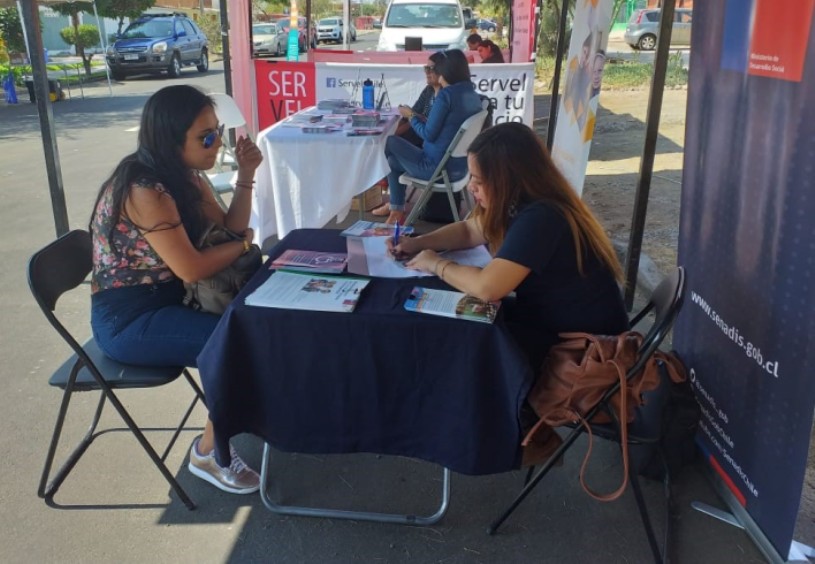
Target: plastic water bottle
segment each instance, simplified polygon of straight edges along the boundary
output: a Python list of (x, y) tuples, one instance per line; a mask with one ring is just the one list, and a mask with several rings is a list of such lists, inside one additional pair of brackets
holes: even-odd
[(374, 87), (373, 83), (371, 79), (367, 79), (363, 82), (362, 95), (362, 105), (363, 109), (373, 110), (375, 106), (375, 98)]

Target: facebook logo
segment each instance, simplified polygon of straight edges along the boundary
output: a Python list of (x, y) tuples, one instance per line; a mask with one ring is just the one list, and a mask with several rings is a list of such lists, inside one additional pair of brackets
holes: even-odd
[(327, 77), (326, 80), (326, 87), (329, 88), (335, 88), (337, 85), (337, 79), (333, 77)]

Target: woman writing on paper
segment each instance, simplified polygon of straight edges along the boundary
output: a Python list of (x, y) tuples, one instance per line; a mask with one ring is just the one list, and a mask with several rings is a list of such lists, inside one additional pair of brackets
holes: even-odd
[[(516, 300), (505, 300), (504, 309), (508, 326), (535, 369), (539, 367), (549, 348), (558, 341), (558, 332), (581, 331), (599, 334), (616, 334), (628, 329), (628, 321), (618, 284), (622, 277), (621, 269), (612, 246), (602, 227), (555, 166), (543, 144), (531, 129), (519, 123), (504, 123), (485, 130), (470, 145), (467, 160), (471, 177), (468, 187), (476, 203), (470, 218), (448, 225), (428, 234), (413, 238), (401, 238), (397, 247), (388, 241), (389, 250), (398, 258), (411, 257), (406, 266), (437, 275), (456, 289), (486, 301), (500, 300), (515, 291)], [(486, 243), (494, 259), (484, 268), (460, 265), (446, 258), (437, 251), (469, 248)]]
[[(469, 64), (461, 50), (438, 51), (430, 56), (426, 70), (438, 75), (441, 86), (426, 120), (422, 119), (414, 110), (406, 106), (399, 106), (399, 113), (409, 121), (411, 127), (423, 141), (422, 148), (417, 147), (402, 137), (392, 136), (388, 138), (385, 151), (391, 171), (387, 177), (390, 194), (390, 214), (386, 222), (395, 224), (404, 218), (406, 186), (399, 183), (399, 177), (406, 172), (412, 176), (423, 179), (429, 179), (441, 160), (460, 127), (467, 118), (482, 110), (481, 101), (470, 80)], [(451, 180), (462, 179), (467, 173), (466, 158), (450, 159), (447, 169)]]
[[(254, 173), (263, 158), (252, 140), (241, 137), (236, 144), (237, 176), (236, 190), (228, 210), (222, 210), (199, 171), (213, 168), (222, 142), (223, 125), (219, 125), (212, 100), (196, 88), (181, 85), (161, 89), (148, 99), (142, 114), (136, 152), (124, 158), (100, 189), (90, 221), (93, 246), (92, 303), (91, 322), (95, 339), (105, 354), (120, 362), (148, 366), (197, 366), (196, 359), (219, 321), (218, 315), (196, 311), (181, 304), (185, 293), (183, 281), (191, 282), (206, 278), (227, 267), (249, 248), (253, 233), (248, 227)], [(259, 490), (259, 477), (233, 452), (230, 466), (222, 467), (215, 462), (213, 424), (208, 420), (203, 434), (192, 443), (189, 471), (227, 492), (245, 494)], [(244, 239), (200, 250), (194, 246), (210, 221), (244, 235)]]

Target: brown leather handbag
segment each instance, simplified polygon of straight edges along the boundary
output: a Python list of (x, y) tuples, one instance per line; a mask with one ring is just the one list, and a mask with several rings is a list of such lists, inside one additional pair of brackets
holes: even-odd
[[(636, 361), (644, 337), (637, 332), (629, 331), (616, 336), (601, 336), (584, 333), (560, 333), (561, 342), (553, 346), (542, 366), (540, 375), (527, 399), (540, 419), (527, 434), (522, 445), (535, 441), (535, 436), (551, 427), (572, 424), (581, 424), (589, 435), (589, 446), (580, 470), (580, 482), (586, 492), (599, 501), (611, 501), (621, 496), (628, 483), (628, 424), (634, 420), (636, 408), (643, 404), (642, 394), (659, 386), (660, 378), (658, 360), (664, 363), (672, 380), (679, 383), (685, 379), (684, 368), (675, 356), (658, 351), (648, 359), (643, 370), (626, 382), (626, 374)], [(616, 382), (621, 382), (620, 390), (610, 400), (610, 406), (620, 424), (623, 470), (622, 484), (610, 494), (598, 494), (585, 483), (585, 473), (592, 446), (592, 434), (589, 423), (601, 424), (613, 422), (606, 411), (599, 410), (589, 422), (584, 417)]]

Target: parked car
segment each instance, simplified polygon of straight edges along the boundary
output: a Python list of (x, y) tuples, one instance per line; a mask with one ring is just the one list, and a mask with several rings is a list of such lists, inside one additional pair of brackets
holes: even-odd
[[(321, 42), (332, 41), (340, 43), (344, 42), (343, 24), (343, 20), (340, 16), (320, 19), (317, 25), (317, 43)], [(357, 31), (353, 23), (349, 23), (350, 31), (350, 39), (352, 42), (356, 41)]]
[[(655, 49), (658, 36), (661, 10), (657, 9), (637, 9), (632, 15), (628, 23), (623, 39), (634, 49), (649, 50)], [(671, 36), (671, 45), (690, 45), (692, 16), (692, 9), (677, 8), (675, 10)]]
[(107, 64), (114, 79), (122, 80), (129, 74), (166, 71), (170, 77), (179, 77), (183, 66), (195, 66), (199, 72), (206, 72), (209, 67), (207, 38), (194, 22), (185, 15), (178, 13), (151, 13), (142, 15), (132, 22), (108, 49), (106, 55)]
[[(284, 55), (287, 50), (290, 22), (289, 17), (276, 21), (278, 31), (275, 43), (275, 55)], [(307, 21), (305, 17), (298, 17), (298, 30), (299, 34), (298, 43), (298, 48), (301, 53), (306, 52), (309, 42), (306, 37)], [(317, 44), (317, 36), (316, 27), (312, 21), (310, 47), (315, 48)]]
[(277, 38), (278, 32), (281, 28), (274, 22), (258, 23), (252, 25), (253, 55), (259, 55), (264, 53), (275, 54), (277, 47)]
[(495, 32), (497, 28), (497, 24), (490, 20), (479, 18), (475, 20), (475, 26), (480, 30), (491, 32)]
[(377, 18), (373, 19), (372, 25), (374, 29), (381, 29), (382, 27), (382, 19), (380, 18)]
[(377, 51), (405, 51), (406, 38), (420, 38), (423, 50), (466, 49), (466, 37), (468, 33), (464, 25), (465, 20), (459, 0), (391, 0), (387, 9), (379, 39)]

